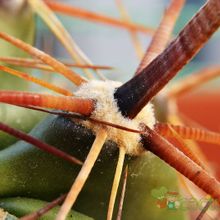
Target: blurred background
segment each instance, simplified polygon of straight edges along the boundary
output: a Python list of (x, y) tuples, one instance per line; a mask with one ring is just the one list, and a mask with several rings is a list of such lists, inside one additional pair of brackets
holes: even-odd
[[(69, 17), (61, 15), (58, 15), (67, 29), (71, 34), (77, 43), (85, 53), (93, 62), (95, 64), (112, 66), (116, 68), (112, 73), (106, 72), (107, 77), (115, 80), (124, 81), (130, 78), (134, 73), (140, 61), (135, 52), (129, 31), (125, 29), (84, 20), (74, 17)], [(169, 3), (169, 0), (138, 0), (134, 1), (130, 0), (124, 0), (123, 3), (132, 21), (136, 23), (155, 28), (158, 26), (164, 10)], [(192, 61), (189, 65), (187, 65), (178, 77), (184, 74), (189, 74), (200, 67), (218, 63), (220, 60), (218, 53), (220, 49), (219, 39), (220, 35), (218, 32)], [(61, 0), (61, 2), (88, 10), (94, 12), (100, 13), (112, 17), (120, 19), (120, 14), (115, 1), (106, 1), (98, 0), (94, 1), (80, 0)], [(67, 53), (44, 24), (39, 19), (38, 27), (41, 31), (38, 34), (38, 43), (42, 47), (58, 57), (67, 57)], [(177, 34), (184, 26), (205, 1), (203, 0), (188, 0), (175, 27), (174, 34)], [(138, 33), (139, 38), (144, 52), (151, 39), (150, 35)], [(50, 42), (44, 40), (50, 38)]]

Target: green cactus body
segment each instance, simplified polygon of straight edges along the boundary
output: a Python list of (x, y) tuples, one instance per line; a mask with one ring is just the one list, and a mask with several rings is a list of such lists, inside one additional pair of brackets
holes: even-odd
[[(71, 164), (41, 151), (37, 149), (29, 144), (20, 141), (6, 149), (2, 150), (0, 156), (0, 174), (1, 178), (0, 187), (0, 197), (6, 197), (23, 196), (27, 197), (50, 200), (56, 197), (62, 193), (66, 193), (69, 189), (80, 169), (80, 166)], [(174, 213), (166, 209), (159, 209), (156, 204), (157, 200), (151, 195), (151, 191), (161, 186), (178, 191), (175, 171), (171, 169), (163, 162), (158, 158), (150, 153), (147, 153), (142, 156), (134, 158), (126, 157), (126, 163), (129, 167), (127, 188), (122, 217), (127, 220), (132, 219), (184, 219), (184, 213), (177, 211)], [(115, 143), (108, 141), (103, 148), (100, 155), (90, 176), (74, 207), (75, 210), (97, 219), (105, 219), (107, 211), (108, 203), (118, 155), (118, 149)], [(49, 116), (39, 124), (36, 128), (32, 130), (31, 134), (40, 139), (70, 153), (80, 159), (84, 161), (94, 139), (92, 132), (84, 127), (65, 118), (52, 116)], [(116, 207), (115, 214), (118, 212)], [(118, 200), (115, 205), (118, 206)]]
[[(43, 207), (48, 203), (46, 202), (41, 200), (25, 198), (19, 197), (15, 197), (17, 198), (8, 198), (0, 199), (0, 206), (17, 217), (21, 217), (28, 214), (38, 210)], [(66, 219), (69, 220), (92, 220), (92, 218), (86, 216), (74, 211), (71, 211)], [(58, 213), (59, 207), (60, 206), (57, 206), (49, 211), (48, 213), (40, 218), (40, 220), (48, 220), (55, 219), (56, 214)]]

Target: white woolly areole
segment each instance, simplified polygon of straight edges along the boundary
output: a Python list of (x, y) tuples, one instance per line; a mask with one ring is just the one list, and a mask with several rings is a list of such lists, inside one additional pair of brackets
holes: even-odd
[(0, 208), (0, 219), (2, 220), (6, 220), (7, 218), (8, 213), (3, 210), (4, 209)]
[[(93, 99), (96, 101), (95, 109), (91, 115), (93, 118), (119, 125), (129, 128), (134, 129), (140, 129), (140, 122), (144, 123), (152, 129), (156, 121), (155, 119), (153, 107), (151, 103), (147, 104), (137, 116), (132, 120), (124, 117), (119, 110), (116, 101), (113, 96), (115, 91), (117, 87), (121, 86), (122, 83), (115, 81), (103, 81), (93, 80), (89, 82), (82, 84), (79, 88), (75, 93), (77, 97)], [(140, 142), (141, 138), (139, 134), (131, 132), (126, 131), (108, 126), (107, 129), (108, 135), (108, 139), (113, 141), (117, 143), (120, 147), (124, 147), (126, 149), (126, 153), (130, 155), (138, 155), (143, 152), (143, 148)], [(96, 133), (99, 128), (100, 127), (96, 124), (87, 121), (82, 123), (87, 127), (91, 129)]]

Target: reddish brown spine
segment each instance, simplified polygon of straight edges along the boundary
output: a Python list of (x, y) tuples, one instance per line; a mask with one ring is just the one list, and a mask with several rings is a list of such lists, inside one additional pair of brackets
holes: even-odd
[(213, 199), (217, 199), (220, 204), (220, 183), (213, 177), (198, 165), (185, 155), (176, 148), (170, 143), (154, 131), (147, 127), (146, 126), (146, 130), (148, 135), (143, 135), (142, 137), (143, 145), (146, 149), (150, 151), (159, 157), (178, 171), (207, 193), (207, 194), (211, 195)]
[(62, 195), (56, 199), (49, 203), (45, 205), (45, 206), (38, 210), (32, 213), (27, 215), (20, 218), (20, 220), (34, 220), (38, 219), (44, 215), (48, 212), (53, 208), (60, 204), (62, 202), (63, 202), (66, 197), (66, 194), (65, 194), (63, 195)]
[(185, 3), (185, 0), (181, 0), (175, 1), (177, 0), (171, 0), (170, 5), (166, 9), (163, 17), (160, 24), (153, 37), (150, 44), (147, 49), (142, 60), (139, 65), (136, 71), (135, 75), (137, 75), (142, 72), (143, 69), (158, 55), (164, 50), (168, 43), (174, 27), (181, 11)]

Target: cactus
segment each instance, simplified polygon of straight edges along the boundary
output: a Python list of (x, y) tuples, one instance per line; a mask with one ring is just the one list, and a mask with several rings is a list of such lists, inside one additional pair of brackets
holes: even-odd
[[(40, 69), (57, 72), (79, 87), (73, 96), (72, 91), (49, 82), (41, 81), (22, 72), (15, 72), (5, 68), (5, 71), (23, 78), (60, 94), (60, 96), (32, 92), (8, 91), (0, 91), (0, 101), (8, 104), (21, 106), (27, 108), (20, 115), (33, 110), (52, 114), (45, 118), (26, 135), (12, 127), (16, 127), (13, 120), (8, 123), (11, 127), (0, 123), (1, 130), (22, 139), (14, 143), (1, 137), (3, 147), (8, 146), (0, 152), (0, 197), (0, 206), (17, 217), (29, 214), (42, 206), (61, 195), (67, 193), (62, 205), (56, 208), (52, 215), (44, 215), (41, 219), (71, 219), (68, 213), (73, 214), (74, 219), (118, 219), (187, 219), (186, 213), (174, 207), (174, 202), (167, 201), (167, 195), (173, 196), (179, 193), (178, 174), (166, 162), (193, 182), (211, 196), (219, 200), (220, 196), (220, 183), (210, 175), (203, 163), (196, 155), (194, 149), (187, 148), (184, 138), (206, 141), (210, 143), (218, 142), (219, 134), (204, 130), (157, 123), (154, 114), (150, 101), (177, 73), (198, 51), (217, 29), (220, 24), (220, 19), (218, 10), (220, 6), (218, 0), (209, 0), (204, 6), (183, 29), (177, 37), (165, 48), (170, 38), (171, 33), (183, 5), (185, 1), (172, 1), (165, 13), (160, 25), (133, 78), (126, 83), (122, 84), (118, 82), (95, 80), (88, 82), (86, 78), (81, 76), (64, 64), (53, 57), (35, 48), (21, 40), (3, 32), (0, 33), (1, 38), (28, 53), (36, 59), (21, 59), (16, 61)], [(83, 53), (50, 9), (57, 10), (74, 11), (74, 8), (65, 9), (65, 5), (47, 0), (26, 0), (24, 10), (30, 7), (42, 18), (74, 59), (76, 65), (80, 65), (88, 77), (92, 77), (92, 73), (96, 73), (101, 79), (105, 78)], [(162, 103), (157, 100), (155, 107), (163, 121), (173, 122), (170, 116), (177, 114), (174, 107), (176, 95), (184, 89), (179, 86), (177, 90), (171, 88), (167, 93)], [(88, 17), (128, 28), (134, 38), (135, 31), (142, 30), (141, 26), (128, 23), (128, 17), (124, 14), (124, 21), (117, 21), (87, 12)], [(174, 137), (179, 144), (172, 144), (166, 137)], [(27, 81), (20, 85), (18, 80), (18, 86), (23, 90), (28, 86)], [(191, 36), (197, 30), (204, 30), (200, 34)], [(7, 114), (14, 107), (10, 106), (5, 109)], [(2, 121), (8, 122), (6, 116), (2, 113)], [(24, 216), (24, 219), (34, 219), (34, 217)], [(198, 19), (205, 14), (203, 22)], [(73, 165), (73, 156), (78, 162)], [(207, 210), (203, 209), (200, 214), (204, 214)], [(214, 12), (209, 15), (210, 7)], [(82, 17), (86, 11), (80, 11)], [(72, 206), (79, 214), (71, 210)], [(8, 77), (10, 84), (13, 77)], [(35, 116), (31, 115), (31, 119), (35, 120)], [(96, 70), (93, 72), (84, 68)], [(119, 0), (119, 7), (123, 8)], [(183, 181), (186, 188), (189, 186)], [(122, 195), (125, 189), (127, 194)], [(29, 120), (25, 115), (24, 120)], [(37, 149), (34, 145), (42, 149)]]

